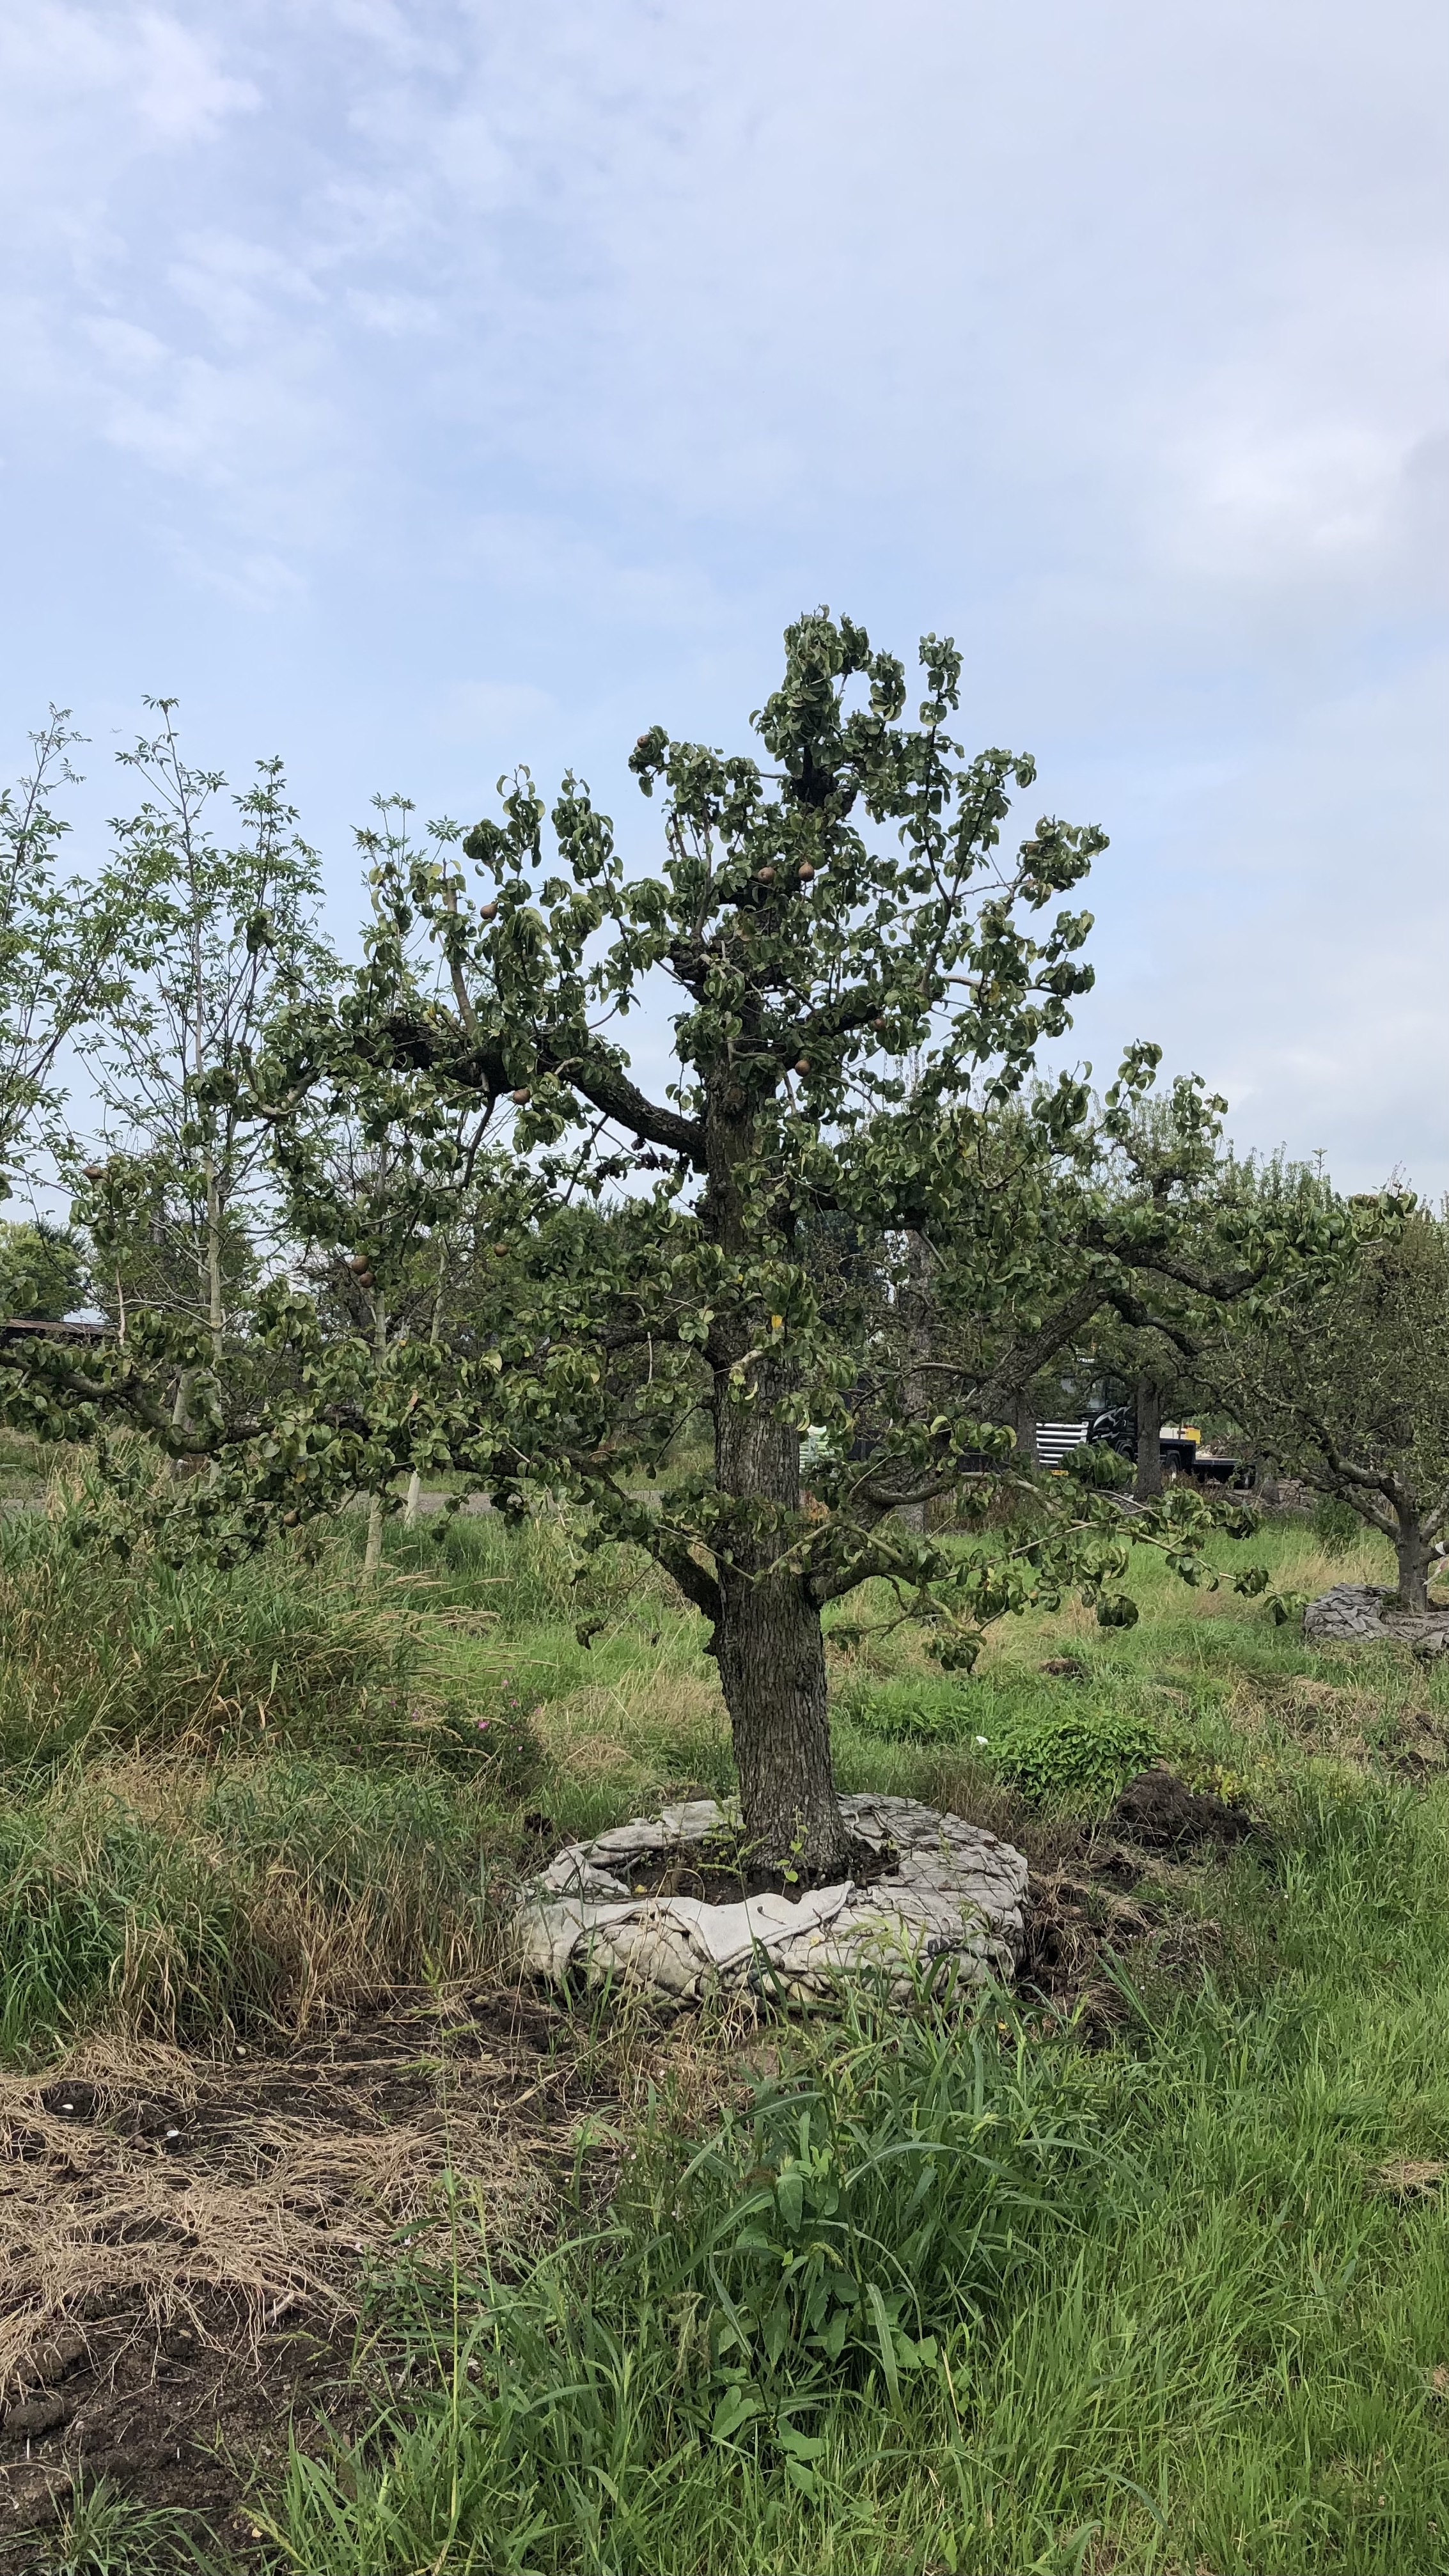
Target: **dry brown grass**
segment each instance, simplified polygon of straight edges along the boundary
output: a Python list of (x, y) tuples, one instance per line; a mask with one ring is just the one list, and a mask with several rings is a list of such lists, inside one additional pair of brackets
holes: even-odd
[(663, 2102), (684, 2126), (706, 2124), (777, 2051), (762, 2044), (757, 2014), (739, 1999), (696, 2014), (660, 2015), (642, 1998), (621, 1997), (600, 2017), (502, 1985), (395, 1996), (385, 2013), (336, 2022), (327, 2036), (277, 2052), (235, 2046), (210, 2056), (113, 2034), (92, 2038), (40, 2072), (0, 2075), (0, 2393), (44, 2377), (46, 2346), (100, 2336), (113, 2354), (119, 2320), (129, 2341), (151, 2345), (179, 2319), (201, 2338), (255, 2344), (284, 2318), (327, 2336), (361, 2314), (370, 2273), (424, 2231), (447, 2231), (450, 2194), (462, 2191), (471, 2227), (480, 2224), (497, 2260), (538, 2243), (553, 2222), (559, 2186), (583, 2152), (597, 2161), (595, 2196), (606, 2194), (636, 2126)]
[(1266, 1745), (1273, 1736), (1289, 1738), (1301, 1751), (1359, 1772), (1384, 1762), (1410, 1776), (1424, 1777), (1443, 1769), (1449, 1757), (1449, 1721), (1422, 1700), (1423, 1682), (1417, 1668), (1406, 1667), (1396, 1690), (1380, 1673), (1366, 1678), (1348, 1667), (1343, 1681), (1297, 1674), (1239, 1676), (1228, 1700), (1228, 1713), (1235, 1728), (1248, 1740)]
[(41, 2074), (0, 2077), (0, 2386), (31, 2377), (37, 2353), (63, 2329), (86, 2331), (125, 2316), (135, 2334), (153, 2335), (180, 2317), (207, 2334), (220, 2314), (253, 2339), (290, 2314), (326, 2331), (357, 2315), (370, 2265), (385, 2261), (409, 2231), (435, 2222), (445, 2202), (444, 2176), (460, 2176), (495, 2245), (526, 2242), (544, 2225), (556, 2166), (588, 2097), (571, 2056), (551, 2054), (525, 2016), (510, 2030), (506, 2009), (480, 2023), (463, 1998), (418, 2000), (302, 2052), (206, 2060), (154, 2043), (93, 2039)]
[(623, 1792), (658, 1775), (660, 1749), (672, 1742), (724, 1743), (729, 1731), (721, 1690), (714, 1675), (675, 1669), (662, 1660), (634, 1666), (614, 1684), (587, 1684), (544, 1705), (534, 1721), (549, 1758), (572, 1777), (593, 1785), (613, 1779)]

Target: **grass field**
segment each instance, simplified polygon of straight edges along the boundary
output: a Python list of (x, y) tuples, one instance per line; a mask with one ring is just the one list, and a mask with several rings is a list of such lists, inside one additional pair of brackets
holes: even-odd
[[(840, 1784), (925, 1796), (1020, 1838), (1047, 1886), (1075, 1876), (1078, 1967), (1049, 2010), (1029, 1994), (959, 2017), (733, 2020), (517, 1996), (500, 1937), (511, 1886), (545, 1846), (687, 1791), (729, 1787), (728, 1732), (697, 1622), (639, 1560), (582, 1557), (561, 1521), (391, 1534), (385, 1582), (360, 1591), (355, 1533), (224, 1579), (97, 1563), (68, 1545), (62, 1516), (11, 1519), (0, 1533), (0, 1822), (8, 2300), (5, 2570), (247, 2568), (336, 2576), (588, 2571), (588, 2576), (1124, 2571), (1193, 2576), (1437, 2570), (1449, 2563), (1449, 2243), (1437, 2185), (1449, 2164), (1447, 1682), (1394, 1649), (1317, 1652), (1232, 1591), (1189, 1593), (1146, 1557), (1133, 1570), (1140, 1625), (1105, 1633), (1079, 1608), (999, 1631), (971, 1680), (942, 1680), (909, 1629), (832, 1658)], [(1143, 1862), (1116, 1895), (1080, 1863), (1086, 1807), (1110, 1797), (1114, 1745), (1252, 1808), (1269, 1830), (1225, 1858)], [(1370, 1542), (1331, 1554), (1299, 1523), (1242, 1547), (1294, 1593), (1382, 1573)], [(36, 2360), (68, 2334), (87, 2347), (67, 2372)], [(190, 2392), (185, 2424), (161, 2406), (169, 2375)], [(37, 2386), (55, 2421), (17, 2435)]]

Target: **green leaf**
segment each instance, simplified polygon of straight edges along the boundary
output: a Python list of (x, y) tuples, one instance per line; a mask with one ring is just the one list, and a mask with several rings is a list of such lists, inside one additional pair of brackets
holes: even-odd
[(731, 2441), (743, 2427), (760, 2416), (763, 2410), (758, 2394), (751, 2386), (733, 2382), (717, 2404), (711, 2426), (711, 2440), (720, 2444)]

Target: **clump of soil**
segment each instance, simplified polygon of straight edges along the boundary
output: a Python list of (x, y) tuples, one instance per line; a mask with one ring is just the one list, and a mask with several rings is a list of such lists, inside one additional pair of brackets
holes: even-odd
[(1077, 1870), (1062, 1869), (1034, 1883), (1026, 1913), (1026, 1939), (1018, 1971), (1018, 1992), (1047, 2006), (1054, 2018), (1072, 2018), (1090, 2040), (1105, 2041), (1125, 2016), (1125, 1999), (1103, 1962), (1136, 1948), (1161, 1928), (1164, 1917), (1161, 1901), (1149, 1893), (1144, 1901), (1118, 1891), (1134, 1879), (1130, 1868), (1123, 1868), (1115, 1885), (1086, 1857)]
[(858, 1836), (847, 1837), (845, 1862), (827, 1872), (787, 1869), (760, 1861), (738, 1834), (725, 1831), (688, 1846), (637, 1856), (630, 1865), (627, 1880), (631, 1893), (689, 1897), (716, 1904), (736, 1904), (749, 1897), (773, 1893), (795, 1903), (815, 1887), (838, 1884), (847, 1877), (858, 1886), (872, 1886), (898, 1867), (899, 1851), (889, 1842), (878, 1848)]
[(1091, 2044), (1104, 2045), (1129, 2016), (1129, 1995), (1116, 1966), (1136, 1985), (1147, 1967), (1179, 1977), (1196, 1977), (1221, 1945), (1220, 1927), (1210, 1919), (1193, 1917), (1176, 1910), (1171, 1867), (1089, 1828), (1050, 1867), (1034, 1869), (1026, 1912), (1026, 1938), (1018, 1974), (1019, 1992), (1040, 1999), (1054, 2019), (1068, 2019)]
[(1111, 1813), (1110, 1823), (1146, 1850), (1180, 1855), (1207, 1841), (1224, 1849), (1262, 1830), (1244, 1808), (1228, 1804), (1212, 1794), (1194, 1792), (1167, 1768), (1155, 1767), (1140, 1774), (1121, 1793)]

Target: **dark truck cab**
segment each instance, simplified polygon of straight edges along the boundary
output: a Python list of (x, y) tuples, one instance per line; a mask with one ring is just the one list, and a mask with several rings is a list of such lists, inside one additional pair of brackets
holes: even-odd
[[(1159, 1440), (1163, 1474), (1180, 1476), (1205, 1485), (1252, 1486), (1257, 1470), (1235, 1459), (1203, 1448), (1200, 1434), (1194, 1426), (1163, 1426)], [(1107, 1409), (1090, 1419), (1084, 1435), (1088, 1443), (1103, 1443), (1135, 1463), (1137, 1456), (1137, 1433), (1134, 1407), (1124, 1405)]]

